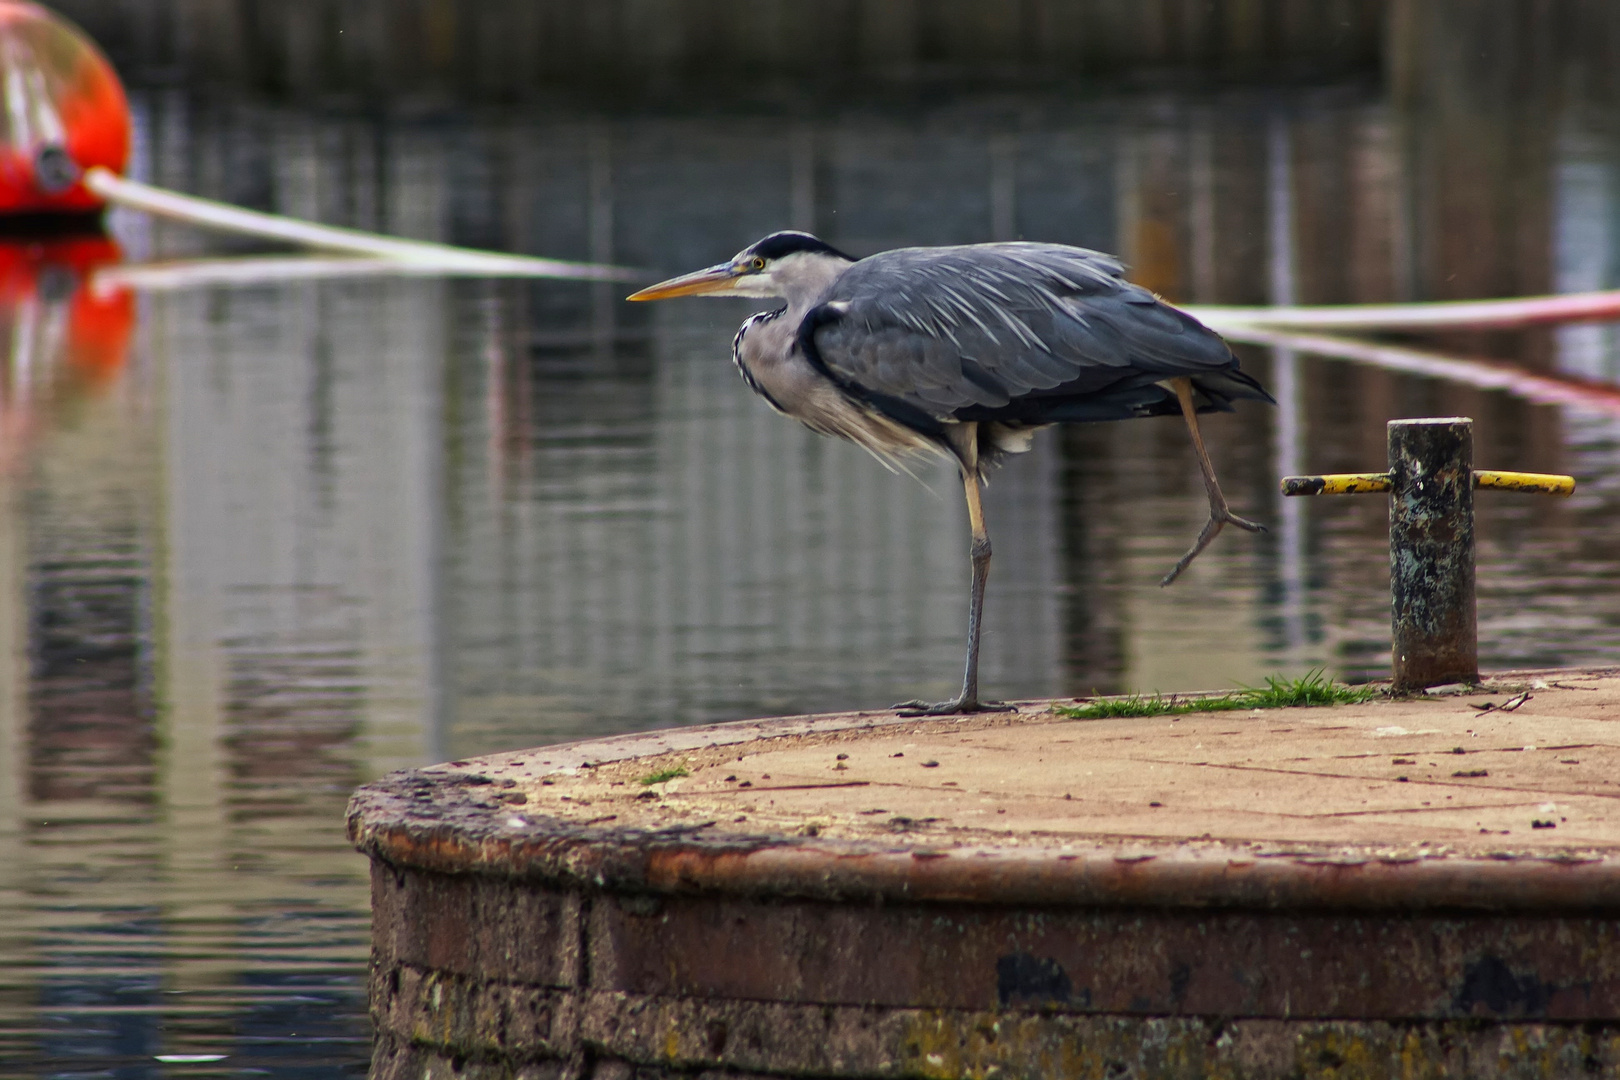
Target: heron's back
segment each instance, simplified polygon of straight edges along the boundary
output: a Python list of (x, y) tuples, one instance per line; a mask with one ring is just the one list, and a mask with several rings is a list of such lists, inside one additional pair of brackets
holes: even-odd
[(1191, 378), (1200, 410), (1229, 409), (1236, 398), (1271, 399), (1214, 332), (1123, 277), (1123, 266), (1107, 254), (1061, 245), (1019, 242), (936, 248), (906, 248), (882, 253), (852, 264), (803, 320), (797, 337), (808, 358), (847, 392), (906, 423), (972, 421), (1024, 426), (1177, 413), (1179, 406), (1164, 382), (1179, 377)]

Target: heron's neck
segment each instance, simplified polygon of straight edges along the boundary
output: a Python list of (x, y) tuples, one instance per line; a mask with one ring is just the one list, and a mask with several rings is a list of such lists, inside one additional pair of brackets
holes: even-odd
[(771, 276), (778, 295), (786, 300), (787, 308), (785, 313), (794, 325), (814, 306), (823, 300), (837, 280), (853, 263), (843, 259), (819, 253), (812, 255), (791, 256), (773, 269)]

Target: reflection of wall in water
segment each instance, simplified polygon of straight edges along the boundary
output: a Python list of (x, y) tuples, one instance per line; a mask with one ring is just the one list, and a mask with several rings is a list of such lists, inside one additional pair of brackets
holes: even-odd
[[(182, 688), (224, 712), (232, 772), (241, 780), (298, 776), (331, 792), (372, 769), (367, 756), (405, 763), (419, 758), (422, 710), (432, 714), (432, 613), (439, 443), (436, 401), (438, 358), (446, 337), (441, 284), (368, 284), (209, 291), (156, 299), (149, 320), (156, 347), (169, 362), (172, 552), (175, 567), (172, 631), (185, 645), (177, 674), (198, 684)], [(418, 236), (443, 234), (449, 206), (439, 141), (414, 128), (384, 135), (374, 123), (351, 117), (311, 125), (270, 109), (246, 106), (223, 113), (168, 94), (136, 98), (138, 173), (166, 185), (193, 188), (306, 216)], [(190, 229), (157, 222), (142, 241), (159, 253), (209, 250), (210, 239)], [(388, 744), (402, 736), (416, 743), (405, 750)]]
[[(318, 790), (341, 802), (341, 792), (371, 771), (366, 757), (388, 749), (361, 740), (419, 732), (434, 676), (433, 611), (437, 501), (436, 349), (443, 337), (437, 284), (392, 284), (222, 291), (163, 299), (154, 315), (169, 362), (173, 595), (170, 601), (177, 648), (199, 651), (180, 666), (207, 684), (219, 707), (235, 795), (262, 812), (258, 799), (303, 798)], [(408, 761), (424, 749), (418, 742), (403, 754)]]
[(83, 800), (148, 801), (153, 774), (155, 706), (151, 671), (150, 510), (139, 497), (150, 485), (151, 448), (128, 445), (140, 436), (119, 421), (117, 405), (104, 401), (87, 404), (80, 438), (60, 438), (35, 463), (40, 475), (26, 511), (29, 627), (29, 797), (36, 801)]
[[(4, 367), (31, 362), (34, 442), (0, 481), (0, 531), (8, 535), (5, 587), (17, 590), (0, 646), (19, 650), (5, 657), (8, 702), (0, 706), (0, 765), (10, 774), (0, 786), (0, 946), (6, 957), (0, 997), (37, 1004), (48, 1020), (11, 1027), (9, 1033), (33, 1032), (29, 1054), (148, 1053), (159, 1041), (157, 1020), (141, 1011), (158, 1000), (159, 967), (149, 953), (130, 946), (150, 934), (156, 911), (139, 889), (155, 871), (159, 754), (153, 568), (158, 540), (152, 506), (158, 470), (149, 409), (137, 379), (129, 378), (113, 393), (76, 395), (63, 389), (61, 339), (46, 337), (31, 357), (8, 355)], [(105, 1009), (95, 1023), (84, 1023), (84, 1013)]]
[[(1559, 144), (1553, 191), (1555, 289), (1561, 293), (1614, 288), (1620, 281), (1620, 135), (1600, 118), (1575, 114), (1566, 116)], [(1564, 325), (1556, 330), (1559, 370), (1585, 378), (1620, 382), (1620, 333), (1612, 323)]]
[[(272, 502), (282, 460), (266, 450), (285, 442), (274, 400), (209, 349), (208, 326), (245, 331), (243, 367), (298, 377), (300, 368), (266, 349), (229, 307), (200, 296), (193, 307), (160, 301), (147, 310), (147, 345), (156, 347), (117, 380), (80, 395), (40, 393), (37, 435), (20, 474), (5, 476), (0, 539), (8, 596), (0, 606), (0, 652), (17, 646), (25, 675), (0, 703), (0, 751), (26, 782), (0, 781), (0, 945), (7, 958), (0, 992), (10, 1005), (25, 996), (34, 1011), (0, 1038), (5, 1058), (19, 1032), (32, 1033), (27, 1054), (49, 1060), (142, 1060), (162, 1051), (174, 994), (293, 998), (286, 986), (327, 976), (306, 957), (289, 979), (280, 951), (308, 925), (333, 956), (350, 935), (353, 963), (363, 957), (364, 890), (356, 892), (353, 854), (333, 825), (353, 784), (371, 771), (356, 766), (359, 721), (369, 707), (331, 666), (310, 665), (296, 650), (255, 650), (255, 631), (278, 629), (258, 611), (236, 624), (215, 618), (220, 562), (274, 563), (280, 524), (297, 520), (298, 508), (274, 507), (269, 520), (245, 523), (231, 511)], [(206, 481), (229, 458), (250, 474), (199, 515), (196, 504), (222, 492)], [(380, 451), (418, 477), (431, 474), (384, 440)], [(268, 956), (278, 984), (257, 992), (249, 987)], [(274, 604), (248, 587), (233, 596), (238, 608)], [(232, 820), (218, 810), (221, 793), (248, 809)], [(395, 311), (393, 325), (409, 326), (421, 304)], [(300, 815), (320, 823), (305, 833), (285, 820)], [(41, 379), (61, 357), (36, 356)], [(306, 608), (290, 620), (321, 632)], [(411, 700), (402, 706), (415, 728), (421, 704)], [(231, 550), (224, 559), (197, 556), (211, 546)], [(405, 617), (399, 631), (414, 634), (423, 620)], [(223, 668), (227, 685), (200, 685)], [(239, 408), (219, 407), (234, 388)], [(399, 759), (420, 760), (420, 742)], [(383, 426), (399, 428), (396, 407)], [(374, 700), (380, 679), (362, 691)]]

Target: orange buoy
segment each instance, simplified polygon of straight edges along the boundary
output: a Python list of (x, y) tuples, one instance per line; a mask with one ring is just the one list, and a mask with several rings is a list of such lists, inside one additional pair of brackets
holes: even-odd
[(19, 0), (0, 0), (0, 215), (99, 210), (104, 202), (81, 183), (84, 171), (96, 164), (121, 173), (127, 163), (131, 139), (131, 120), (125, 92), (110, 62), (83, 32), (45, 7)]

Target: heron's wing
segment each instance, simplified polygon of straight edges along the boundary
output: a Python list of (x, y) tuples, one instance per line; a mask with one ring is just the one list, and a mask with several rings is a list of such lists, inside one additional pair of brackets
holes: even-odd
[(1223, 396), (1266, 396), (1251, 379), (1236, 372), (1237, 362), (1222, 339), (1196, 321), (1122, 278), (1123, 266), (1108, 255), (1060, 245), (1008, 243), (890, 251), (855, 263), (838, 279), (825, 301), (808, 315), (800, 331), (801, 344), (842, 385), (871, 397), (919, 409), (937, 419), (1106, 419), (1106, 415), (1066, 415), (1063, 410), (1108, 398), (1130, 415), (1166, 397), (1155, 383), (1178, 376), (1192, 376), (1215, 397), (1235, 374), (1237, 387)]

